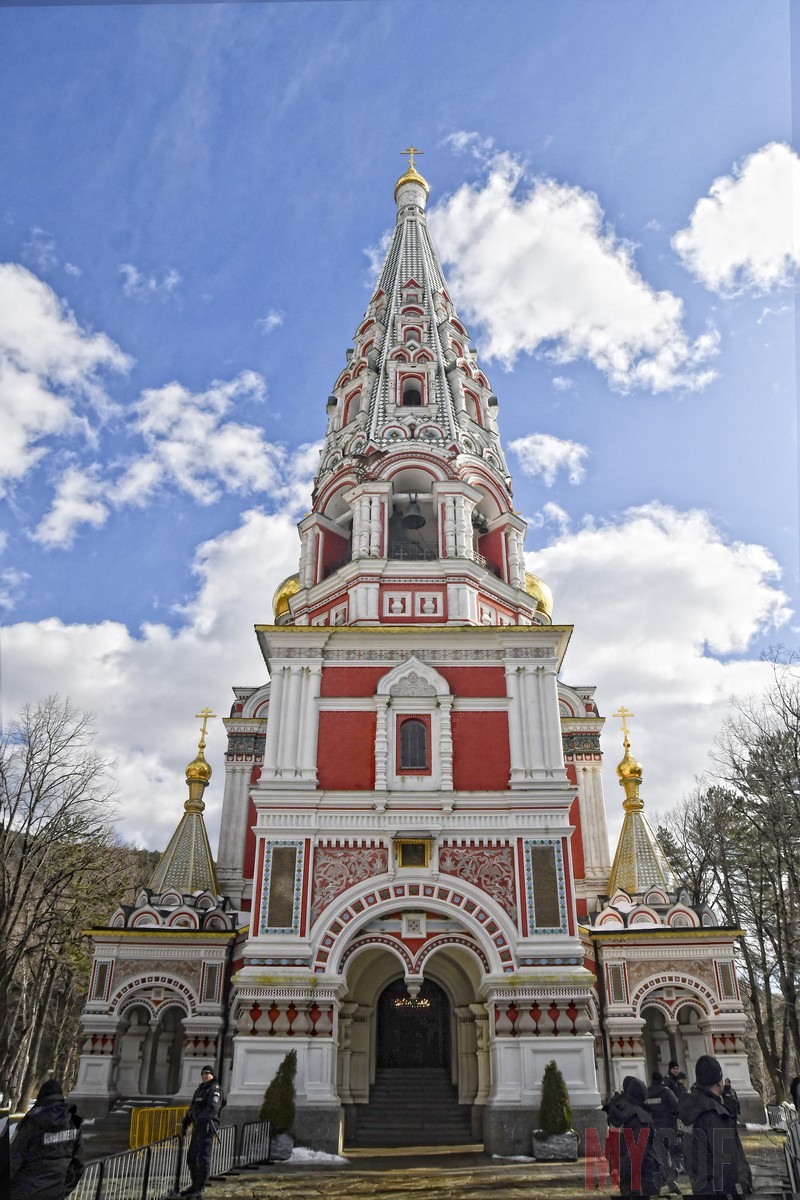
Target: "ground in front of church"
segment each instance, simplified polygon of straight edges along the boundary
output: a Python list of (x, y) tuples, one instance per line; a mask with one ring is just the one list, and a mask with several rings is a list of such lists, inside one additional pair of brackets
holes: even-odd
[[(537, 1163), (532, 1160), (497, 1159), (486, 1156), (478, 1146), (459, 1147), (425, 1147), (394, 1150), (347, 1150), (346, 1161), (278, 1163), (209, 1183), (205, 1200), (351, 1200), (532, 1200), (593, 1200), (618, 1194), (604, 1177), (602, 1162), (597, 1175), (591, 1163)], [(744, 1142), (753, 1171), (757, 1198), (777, 1196), (783, 1158), (783, 1137), (773, 1134), (748, 1134)], [(688, 1180), (684, 1175), (678, 1182), (684, 1194), (692, 1193)]]

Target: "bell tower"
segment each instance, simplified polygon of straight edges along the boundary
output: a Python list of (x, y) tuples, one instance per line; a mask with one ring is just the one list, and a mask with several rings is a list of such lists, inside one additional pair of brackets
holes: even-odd
[[(286, 1051), (298, 1051), (296, 1132), (316, 1146), (334, 1151), (365, 1136), (391, 1067), (417, 1095), (414, 1072), (430, 1059), (470, 1133), (494, 1154), (529, 1153), (546, 1062), (557, 1057), (567, 1078), (576, 1128), (597, 1119), (592, 973), (586, 969), (578, 925), (590, 871), (602, 865), (603, 848), (573, 867), (573, 830), (599, 799), (575, 771), (599, 767), (592, 690), (561, 696), (574, 727), (572, 777), (566, 769), (557, 677), (572, 630), (553, 623), (550, 589), (523, 567), (524, 520), (513, 510), (512, 484), (498, 434), (498, 402), (449, 294), (425, 218), (429, 186), (416, 167), (416, 149), (395, 187), (396, 223), (381, 275), (327, 402), (327, 429), (309, 512), (300, 523), (300, 570), (277, 588), (273, 623), (255, 628), (270, 681), (233, 691), (218, 872), (221, 885), (249, 915), (250, 929), (235, 966), (229, 1110), (248, 1120)], [(420, 1059), (408, 1047), (438, 1046)]]
[(378, 625), (404, 623), (460, 625), (522, 625), (549, 621), (547, 592), (533, 576), (526, 578), (523, 555), (525, 522), (513, 511), (511, 481), (497, 429), (497, 399), (470, 343), (469, 334), (451, 301), (424, 215), (430, 187), (414, 165), (415, 148), (410, 150), (410, 166), (395, 185), (396, 226), (380, 278), (327, 402), (327, 435), (314, 485), (311, 511), (300, 524), (301, 555), (296, 587), (279, 621), (302, 625)]

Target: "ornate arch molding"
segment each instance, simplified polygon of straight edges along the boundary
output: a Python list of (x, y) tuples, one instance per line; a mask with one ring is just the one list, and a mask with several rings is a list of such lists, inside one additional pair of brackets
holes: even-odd
[(445, 679), (432, 667), (424, 663), (415, 655), (410, 656), (384, 675), (377, 684), (376, 695), (395, 697), (438, 697), (451, 695), (450, 687)]
[[(382, 883), (373, 879), (352, 888), (332, 902), (321, 916), (313, 934), (315, 946), (313, 970), (317, 973), (340, 973), (360, 929), (377, 918), (400, 910), (415, 911), (421, 908), (459, 921), (474, 939), (476, 951), (486, 972), (511, 974), (516, 968), (515, 953), (516, 931), (507, 914), (484, 893), (460, 879), (454, 883), (412, 877), (400, 884), (396, 879)], [(414, 955), (404, 946), (403, 951), (411, 962), (421, 962), (441, 944), (438, 936), (425, 944)], [(401, 941), (389, 938), (400, 958)], [(469, 949), (470, 943), (466, 938), (461, 945)]]
[(113, 1015), (120, 1016), (131, 1005), (138, 1003), (146, 1007), (155, 1015), (167, 1006), (164, 1000), (154, 1007), (146, 994), (156, 988), (166, 988), (173, 994), (169, 999), (169, 1003), (177, 1003), (186, 1009), (186, 1016), (195, 1016), (197, 1011), (197, 1002), (191, 988), (184, 982), (173, 976), (158, 974), (153, 974), (128, 980), (115, 992), (109, 1003), (109, 1010)]
[(709, 1017), (719, 1015), (719, 1007), (714, 995), (708, 987), (696, 978), (676, 973), (666, 973), (649, 977), (641, 983), (631, 997), (630, 1004), (636, 1016), (640, 1017), (642, 1008), (648, 1004), (657, 1002), (656, 993), (666, 987), (680, 987), (688, 989), (693, 995), (678, 997), (670, 1012), (670, 1019), (675, 1019), (675, 1015), (684, 1004), (691, 1003), (700, 1007), (704, 1014)]

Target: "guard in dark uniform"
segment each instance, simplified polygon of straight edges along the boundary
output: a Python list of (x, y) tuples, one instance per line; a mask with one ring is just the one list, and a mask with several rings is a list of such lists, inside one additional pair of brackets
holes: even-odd
[(205, 1065), (201, 1072), (201, 1082), (194, 1093), (188, 1112), (182, 1121), (182, 1131), (185, 1136), (191, 1124), (192, 1131), (187, 1160), (192, 1182), (190, 1186), (179, 1194), (197, 1200), (203, 1198), (205, 1185), (209, 1178), (213, 1143), (219, 1128), (221, 1110), (225, 1103), (223, 1092), (215, 1077), (213, 1066)]

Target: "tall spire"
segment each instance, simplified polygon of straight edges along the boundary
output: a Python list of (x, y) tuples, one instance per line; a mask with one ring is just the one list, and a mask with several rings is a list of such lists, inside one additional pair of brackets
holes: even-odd
[(201, 891), (208, 891), (215, 895), (219, 895), (219, 886), (203, 817), (205, 805), (202, 796), (211, 778), (212, 769), (204, 757), (206, 727), (208, 719), (216, 716), (207, 707), (196, 717), (203, 719), (197, 755), (186, 767), (186, 777), (189, 793), (181, 820), (149, 883), (149, 889), (158, 894), (174, 889), (185, 894)]
[(624, 755), (616, 769), (620, 784), (626, 793), (623, 808), (625, 816), (607, 887), (609, 897), (620, 888), (630, 895), (639, 895), (654, 886), (660, 886), (669, 891), (674, 889), (675, 882), (665, 857), (644, 813), (644, 804), (639, 791), (642, 781), (642, 766), (631, 754), (627, 719), (635, 715), (622, 706), (614, 715), (622, 719)]
[(545, 585), (525, 575), (523, 547), (526, 523), (513, 509), (511, 480), (497, 429), (497, 399), (471, 345), (470, 333), (455, 311), (424, 214), (430, 189), (414, 163), (421, 150), (408, 146), (409, 167), (395, 184), (396, 224), (379, 279), (327, 403), (328, 427), (308, 516), (300, 524), (301, 554), (297, 588), (288, 584), (274, 604), (278, 623), (323, 624), (392, 624), (401, 621), (483, 625), (550, 623), (551, 602)]

